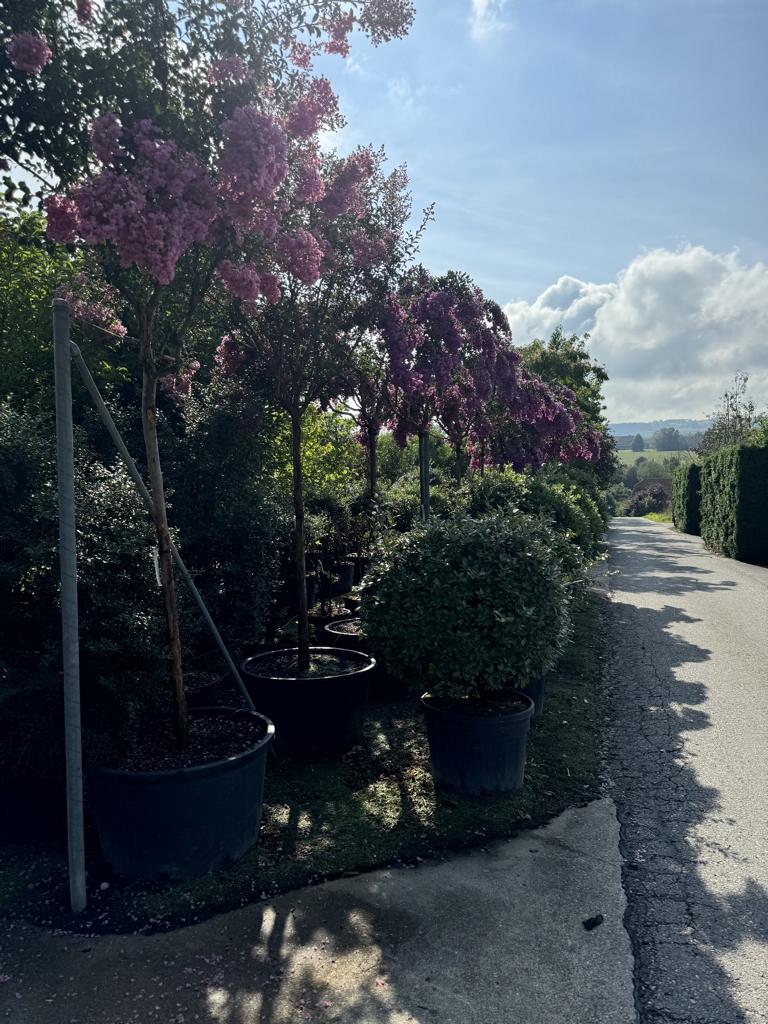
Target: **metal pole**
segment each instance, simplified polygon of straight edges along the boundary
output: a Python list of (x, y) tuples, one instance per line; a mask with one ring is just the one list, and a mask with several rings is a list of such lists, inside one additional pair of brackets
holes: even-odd
[[(142, 498), (148, 511), (152, 516), (152, 498), (134, 462), (86, 364), (78, 347), (74, 342), (70, 342), (70, 348), (76, 365), (102, 420)], [(241, 676), (206, 606), (204, 601), (176, 547), (172, 541), (171, 546), (172, 555), (177, 566), (222, 654), (242, 696), (251, 711), (255, 711), (255, 707)]]
[(420, 481), (420, 514), (422, 522), (426, 522), (429, 517), (429, 485), (430, 481), (429, 462), (429, 435), (428, 431), (421, 431), (418, 436), (419, 438), (419, 459)]
[(84, 847), (82, 758), (79, 662), (76, 531), (75, 514), (71, 366), (69, 343), (70, 318), (67, 303), (58, 298), (53, 300), (53, 329), (54, 351), (60, 565), (66, 771), (69, 883), (71, 909), (76, 913), (83, 911), (87, 902)]

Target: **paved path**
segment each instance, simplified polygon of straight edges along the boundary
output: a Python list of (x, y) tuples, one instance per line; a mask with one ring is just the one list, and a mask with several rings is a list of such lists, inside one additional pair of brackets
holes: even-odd
[(609, 621), (608, 703), (612, 718), (609, 770), (621, 824), (621, 847), (625, 858), (624, 881), (629, 903), (626, 919), (636, 957), (637, 998), (642, 1020), (648, 1024), (766, 1024), (768, 1020), (768, 570), (711, 555), (698, 540), (645, 520), (619, 518), (610, 529), (610, 559), (604, 579), (612, 593)]
[[(634, 1024), (631, 949), (622, 921), (625, 908), (618, 850), (618, 824), (613, 803), (606, 799), (564, 813), (547, 827), (446, 862), (379, 872), (306, 889), (169, 934), (99, 938), (47, 933), (19, 924), (0, 936), (0, 1019), (28, 1024), (444, 1024)], [(601, 913), (605, 922), (587, 931), (582, 922)]]

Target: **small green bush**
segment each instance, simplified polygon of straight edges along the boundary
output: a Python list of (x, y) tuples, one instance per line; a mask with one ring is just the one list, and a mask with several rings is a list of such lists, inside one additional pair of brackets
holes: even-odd
[(696, 462), (685, 465), (680, 465), (673, 471), (672, 519), (675, 527), (685, 533), (699, 535), (701, 531), (700, 513), (701, 497), (701, 468)]
[(757, 564), (768, 564), (768, 522), (766, 511), (768, 504), (768, 448), (748, 447), (731, 447), (720, 450), (705, 460), (701, 468), (701, 535), (709, 549), (736, 559)]
[(570, 626), (568, 593), (555, 552), (526, 518), (517, 522), (505, 515), (492, 515), (478, 521), (467, 518), (433, 522), (402, 537), (370, 572), (364, 585), (361, 618), (374, 650), (380, 653), (390, 671), (436, 696), (481, 699), (492, 691), (510, 685), (521, 686), (552, 667), (564, 645)]

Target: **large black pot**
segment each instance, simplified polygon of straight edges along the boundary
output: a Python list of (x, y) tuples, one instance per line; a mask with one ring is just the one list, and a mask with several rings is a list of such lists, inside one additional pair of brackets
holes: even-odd
[(137, 772), (106, 768), (95, 769), (91, 774), (89, 789), (94, 820), (103, 857), (118, 875), (141, 879), (187, 878), (203, 874), (240, 857), (256, 842), (261, 822), (266, 755), (275, 731), (274, 725), (262, 716), (245, 710), (199, 709), (189, 713), (196, 715), (252, 716), (264, 722), (267, 734), (252, 747), (239, 754), (202, 765), (170, 770)]
[[(408, 693), (407, 683), (389, 674), (379, 661), (371, 674), (370, 679), (369, 700), (373, 703), (383, 703), (388, 701), (404, 699)], [(361, 631), (354, 633), (343, 632), (343, 625), (355, 624), (359, 631), (362, 623), (359, 618), (350, 618), (329, 623), (324, 628), (324, 632), (329, 642), (339, 647), (356, 650), (371, 655), (370, 642)]]
[(337, 565), (335, 570), (337, 579), (333, 587), (334, 596), (338, 596), (346, 594), (352, 589), (354, 582), (354, 573), (355, 567), (352, 562), (342, 562)]
[[(274, 651), (246, 659), (242, 666), (246, 684), (256, 707), (275, 722), (278, 737), (277, 750), (295, 758), (310, 759), (344, 753), (360, 742), (371, 674), (376, 664), (375, 659), (361, 652), (344, 648), (312, 647), (310, 652), (315, 654), (324, 652), (343, 657), (349, 666), (347, 671), (330, 675), (318, 675), (303, 679), (279, 674), (280, 670), (270, 669), (270, 659), (274, 660)], [(291, 648), (294, 654), (298, 654), (298, 648)]]
[(483, 714), (468, 712), (459, 701), (436, 703), (428, 694), (421, 698), (426, 714), (427, 731), (435, 785), (471, 796), (494, 795), (519, 789), (523, 785), (527, 737), (534, 706), (529, 697), (521, 693), (516, 696), (526, 705), (522, 711), (500, 711)]

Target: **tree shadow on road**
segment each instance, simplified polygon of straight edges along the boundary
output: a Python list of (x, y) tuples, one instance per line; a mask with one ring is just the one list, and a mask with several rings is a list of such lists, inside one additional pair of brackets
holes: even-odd
[[(744, 971), (755, 983), (768, 965), (768, 890), (755, 876), (761, 866), (738, 847), (746, 822), (727, 817), (722, 790), (701, 784), (697, 762), (685, 745), (688, 736), (713, 727), (709, 686), (695, 677), (714, 678), (709, 665), (713, 652), (690, 641), (691, 627), (700, 622), (678, 606), (640, 607), (632, 601), (632, 594), (656, 592), (664, 603), (668, 594), (731, 589), (730, 581), (701, 579), (706, 569), (674, 563), (641, 528), (639, 545), (633, 542), (634, 531), (621, 525), (612, 548), (622, 572), (604, 577), (618, 591), (606, 606), (610, 653), (606, 673), (606, 704), (610, 720), (608, 772), (619, 815), (628, 907), (626, 921), (635, 950), (637, 997), (643, 1023), (666, 1024), (671, 1021), (766, 1022), (766, 990), (740, 985), (738, 967), (747, 958), (753, 965)], [(728, 772), (728, 749), (722, 752), (722, 771)], [(727, 686), (728, 665), (723, 665), (723, 680)]]

